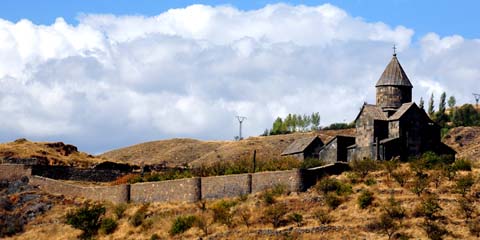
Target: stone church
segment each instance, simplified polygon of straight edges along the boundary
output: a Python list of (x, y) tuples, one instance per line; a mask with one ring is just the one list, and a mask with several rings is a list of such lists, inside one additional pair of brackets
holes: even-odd
[[(395, 53), (376, 84), (376, 105), (364, 104), (355, 120), (356, 132), (354, 137), (337, 136), (319, 150), (319, 157), (328, 162), (347, 161), (368, 158), (378, 160), (387, 160), (398, 157), (402, 159), (407, 159), (412, 156), (417, 156), (425, 152), (430, 151), (440, 154), (456, 154), (451, 148), (441, 142), (440, 127), (428, 117), (425, 111), (412, 102), (412, 85), (410, 81), (398, 60)], [(347, 142), (354, 143), (347, 146)]]

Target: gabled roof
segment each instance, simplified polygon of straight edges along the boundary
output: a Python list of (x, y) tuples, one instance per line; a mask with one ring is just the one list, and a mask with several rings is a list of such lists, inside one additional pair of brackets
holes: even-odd
[(376, 87), (383, 86), (400, 86), (413, 87), (402, 67), (399, 62), (396, 56), (396, 54), (394, 54), (390, 62), (382, 74), (380, 78), (376, 84)]
[(296, 140), (285, 149), (281, 154), (282, 156), (285, 155), (289, 155), (303, 152), (303, 151), (315, 141), (318, 139), (321, 143), (323, 146), (323, 143), (321, 139), (317, 136), (312, 137), (299, 139)]
[(410, 103), (406, 103), (402, 104), (398, 110), (391, 116), (390, 115), (389, 120), (397, 120), (401, 118), (415, 103), (411, 102)]
[(387, 115), (382, 109), (382, 108), (376, 105), (366, 104), (365, 103), (357, 116), (354, 121), (358, 121), (357, 120), (364, 111), (366, 115), (369, 116), (375, 120), (381, 120), (386, 121), (388, 120), (388, 116)]

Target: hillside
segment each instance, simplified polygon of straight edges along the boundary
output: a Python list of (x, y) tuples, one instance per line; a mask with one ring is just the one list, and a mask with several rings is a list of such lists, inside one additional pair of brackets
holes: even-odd
[(36, 159), (40, 164), (59, 165), (79, 166), (84, 167), (100, 162), (104, 161), (103, 159), (96, 157), (84, 152), (79, 152), (75, 146), (61, 142), (49, 143), (51, 142), (32, 142), (25, 139), (19, 139), (12, 142), (2, 143), (0, 145), (0, 161), (8, 162), (8, 160), (13, 161), (31, 160)]
[(213, 163), (217, 161), (232, 161), (244, 158), (251, 158), (253, 151), (257, 149), (257, 158), (279, 158), (282, 151), (290, 144), (297, 139), (305, 137), (312, 136), (316, 134), (325, 142), (329, 140), (336, 135), (354, 135), (354, 129), (343, 129), (341, 130), (325, 130), (317, 132), (297, 133), (282, 135), (251, 137), (241, 141), (202, 141), (191, 139), (173, 139), (149, 142), (135, 145), (110, 151), (100, 155), (100, 157), (113, 161), (118, 161), (133, 164), (156, 164), (165, 163), (169, 166), (178, 166), (186, 164), (196, 165)]
[(450, 130), (448, 134), (444, 138), (444, 142), (455, 150), (457, 151), (457, 158), (465, 158), (473, 160), (477, 160), (480, 159), (480, 127), (458, 127)]

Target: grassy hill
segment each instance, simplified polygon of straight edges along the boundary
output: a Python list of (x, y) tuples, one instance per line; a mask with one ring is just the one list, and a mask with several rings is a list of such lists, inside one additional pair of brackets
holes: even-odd
[(298, 133), (260, 137), (251, 137), (241, 141), (202, 141), (191, 139), (173, 139), (149, 142), (135, 145), (110, 151), (100, 155), (99, 157), (112, 161), (116, 161), (133, 164), (158, 164), (163, 162), (170, 166), (177, 166), (185, 164), (195, 165), (204, 164), (210, 164), (219, 161), (233, 161), (252, 157), (253, 151), (257, 150), (257, 159), (274, 158), (279, 158), (282, 151), (290, 144), (297, 139), (317, 135), (325, 142), (337, 135), (354, 135), (355, 129), (343, 129), (341, 130), (325, 130), (316, 132)]

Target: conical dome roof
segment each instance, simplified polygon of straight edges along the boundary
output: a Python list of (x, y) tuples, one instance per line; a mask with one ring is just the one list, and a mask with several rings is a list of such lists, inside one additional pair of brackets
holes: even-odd
[(402, 67), (399, 62), (396, 56), (396, 54), (394, 54), (390, 62), (382, 74), (380, 78), (376, 84), (376, 87), (383, 86), (400, 86), (413, 87)]

